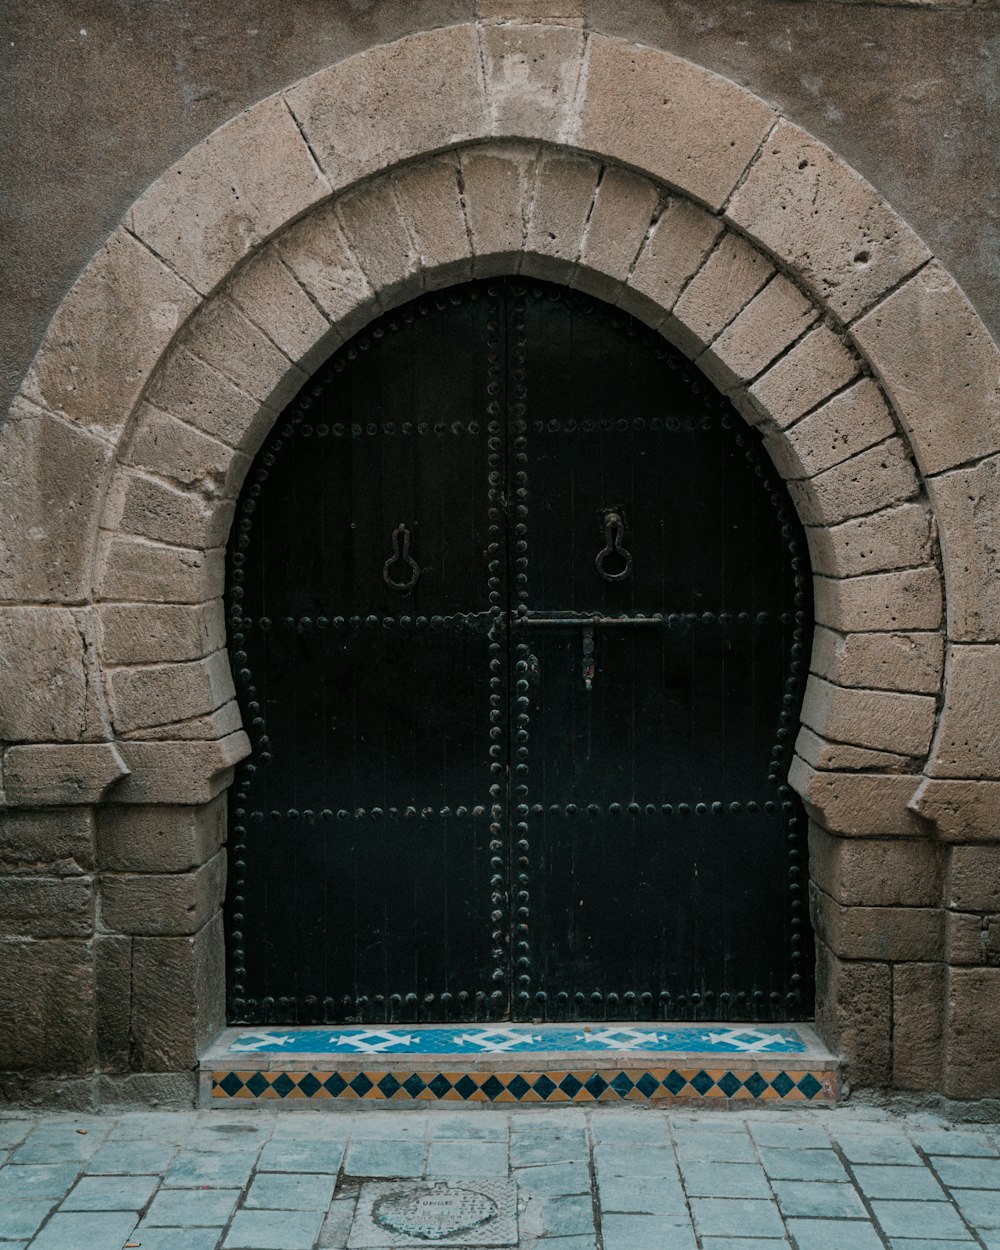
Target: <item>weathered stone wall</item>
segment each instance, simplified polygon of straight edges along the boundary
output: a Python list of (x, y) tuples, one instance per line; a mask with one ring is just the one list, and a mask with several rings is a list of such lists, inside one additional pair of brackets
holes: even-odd
[(1000, 888), (1000, 622), (995, 535), (1000, 455), (1000, 354), (950, 274), (878, 193), (819, 141), (739, 86), (658, 49), (589, 31), (574, 0), (519, 1), (523, 22), (502, 21), (507, 6), (482, 0), (483, 23), (451, 25), (346, 58), (244, 112), (189, 152), (135, 203), (59, 308), (0, 438), (0, 738), (6, 811), (0, 814), (1, 922), (14, 990), (0, 1009), (0, 1070), (54, 1098), (56, 1073), (67, 1098), (184, 1096), (197, 1050), (221, 1023), (222, 793), (246, 748), (224, 651), (220, 603), (225, 545), (243, 474), (282, 406), (326, 353), (373, 317), (420, 292), (479, 275), (517, 271), (576, 285), (631, 310), (683, 349), (763, 433), (807, 528), (818, 612), (809, 686), (790, 776), (813, 817), (811, 903), (820, 943), (820, 1028), (845, 1053), (854, 1083), (981, 1097), (1000, 1085), (1000, 965), (996, 954)]
[[(0, 269), (0, 413), (7, 407), (59, 301), (137, 195), (173, 161), (242, 108), (299, 78), (369, 46), (474, 17), (475, 0), (237, 0), (202, 0), (195, 6), (90, 0), (7, 0), (0, 24), (6, 86), (0, 101), (0, 235), (4, 240), (4, 262)], [(997, 0), (947, 0), (941, 3), (798, 0), (589, 0), (566, 5), (549, 1), (532, 6), (538, 16), (581, 17), (587, 28), (666, 49), (745, 85), (823, 141), (873, 183), (955, 275), (993, 333), (1000, 338), (1000, 227), (997, 208), (1000, 15)], [(524, 3), (487, 4), (484, 13), (526, 12)]]

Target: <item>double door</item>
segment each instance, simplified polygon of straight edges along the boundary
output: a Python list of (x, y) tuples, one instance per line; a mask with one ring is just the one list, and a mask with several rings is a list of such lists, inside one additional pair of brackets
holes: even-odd
[(459, 287), (398, 309), (339, 351), (286, 410), (248, 475), (230, 545), (228, 616), (238, 693), (254, 754), (240, 769), (230, 807), (229, 988), (233, 1021), (285, 1023), (566, 1019), (796, 1018), (810, 1014), (810, 942), (806, 910), (803, 817), (786, 781), (805, 668), (809, 608), (804, 545), (783, 487), (750, 431), (686, 360), (651, 332), (611, 308), (562, 289), (510, 279)]

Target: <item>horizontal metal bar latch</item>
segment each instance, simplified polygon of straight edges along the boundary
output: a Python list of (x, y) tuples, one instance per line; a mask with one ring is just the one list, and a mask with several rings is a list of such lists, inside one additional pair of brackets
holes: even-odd
[(519, 626), (556, 628), (579, 627), (586, 628), (603, 627), (645, 628), (665, 626), (669, 628), (695, 624), (740, 625), (752, 624), (763, 625), (777, 619), (764, 612), (753, 614), (746, 612), (692, 612), (606, 615), (599, 613), (557, 613), (519, 614), (514, 617), (512, 624), (515, 628)]
[(592, 614), (563, 614), (556, 613), (548, 615), (529, 615), (518, 618), (516, 623), (534, 627), (577, 627), (592, 628), (597, 626), (651, 627), (664, 625), (666, 619), (663, 614), (607, 616), (596, 613)]

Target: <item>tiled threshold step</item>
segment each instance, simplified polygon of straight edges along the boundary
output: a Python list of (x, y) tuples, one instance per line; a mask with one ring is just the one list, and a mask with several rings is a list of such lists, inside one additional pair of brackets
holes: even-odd
[(240, 1106), (276, 1099), (289, 1106), (385, 1103), (396, 1105), (446, 1103), (519, 1104), (600, 1103), (831, 1105), (838, 1100), (838, 1062), (811, 1028), (802, 1024), (768, 1027), (727, 1024), (596, 1024), (397, 1026), (381, 1029), (358, 1026), (243, 1028), (225, 1029), (200, 1061), (201, 1097), (204, 1106)]

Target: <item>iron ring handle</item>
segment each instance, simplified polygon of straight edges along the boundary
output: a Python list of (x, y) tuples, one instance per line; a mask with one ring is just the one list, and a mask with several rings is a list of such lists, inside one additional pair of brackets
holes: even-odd
[[(383, 566), (383, 580), (389, 588), (399, 593), (407, 593), (413, 590), (420, 576), (420, 567), (410, 555), (411, 534), (404, 524), (400, 524), (392, 533), (393, 553)], [(390, 573), (390, 568), (397, 563), (403, 563), (409, 567), (410, 573), (406, 580), (395, 580)]]
[[(605, 546), (596, 556), (595, 565), (600, 576), (608, 581), (615, 582), (623, 580), (630, 575), (632, 568), (632, 555), (622, 544), (625, 526), (622, 518), (616, 511), (606, 513), (604, 529)], [(613, 554), (624, 560), (624, 567), (617, 572), (609, 573), (604, 568), (605, 560)]]

